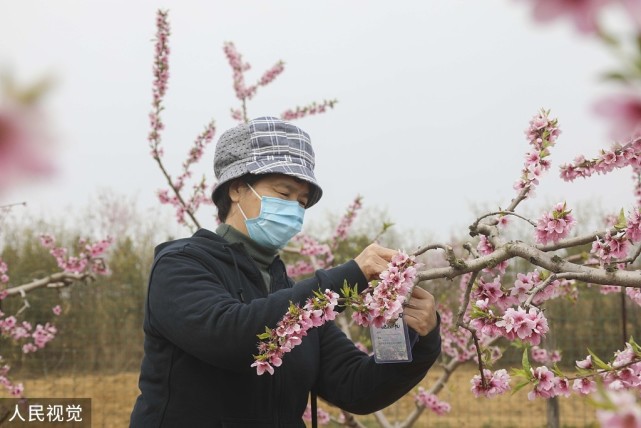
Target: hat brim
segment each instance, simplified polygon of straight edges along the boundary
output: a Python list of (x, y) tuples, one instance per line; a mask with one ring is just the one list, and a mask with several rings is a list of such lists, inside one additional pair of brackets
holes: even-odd
[(215, 203), (222, 195), (223, 184), (248, 173), (254, 175), (281, 174), (294, 177), (309, 183), (310, 187), (310, 193), (306, 208), (309, 208), (316, 204), (321, 198), (323, 193), (315, 178), (313, 170), (297, 163), (289, 162), (281, 160), (272, 160), (270, 161), (250, 162), (243, 167), (230, 169), (221, 177), (212, 194), (212, 199)]

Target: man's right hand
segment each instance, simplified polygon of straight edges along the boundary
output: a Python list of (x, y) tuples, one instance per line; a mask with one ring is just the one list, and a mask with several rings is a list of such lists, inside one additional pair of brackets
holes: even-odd
[(367, 279), (368, 281), (379, 278), (380, 273), (387, 269), (388, 263), (397, 252), (397, 251), (383, 247), (375, 243), (373, 243), (367, 247), (354, 259)]

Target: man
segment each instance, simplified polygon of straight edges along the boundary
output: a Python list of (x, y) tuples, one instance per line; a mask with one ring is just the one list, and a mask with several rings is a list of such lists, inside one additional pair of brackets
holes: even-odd
[(202, 228), (191, 237), (161, 244), (157, 248), (150, 278), (144, 323), (145, 349), (139, 384), (141, 391), (131, 417), (131, 427), (305, 427), (302, 418), (311, 390), (330, 403), (353, 413), (370, 413), (385, 407), (403, 396), (421, 380), (440, 353), (440, 338), (433, 296), (417, 286), (403, 315), (415, 339), (410, 363), (380, 364), (360, 350), (332, 323), (311, 329), (299, 345), (286, 355), (274, 375), (258, 375), (251, 365), (257, 350), (257, 335), (267, 327), (274, 327), (286, 312), (291, 302), (303, 302), (317, 290), (330, 289), (338, 293), (345, 282), (362, 290), (386, 268), (395, 251), (372, 244), (353, 260), (331, 269), (317, 271), (313, 277), (293, 284), (278, 253), (302, 227), (304, 212), (321, 199), (322, 191), (314, 175), (314, 155), (308, 134), (291, 124), (269, 116), (230, 129), (221, 136), (215, 151), (214, 170), (219, 183), (212, 195), (221, 223), (214, 233)]

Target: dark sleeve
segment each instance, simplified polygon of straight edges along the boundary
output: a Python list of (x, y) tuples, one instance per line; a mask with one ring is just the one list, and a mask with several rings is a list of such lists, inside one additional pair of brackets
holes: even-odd
[(419, 338), (412, 348), (413, 362), (404, 363), (377, 364), (373, 356), (369, 356), (357, 349), (354, 345), (335, 324), (331, 323), (324, 327), (321, 337), (321, 364), (317, 390), (319, 397), (351, 413), (364, 414), (375, 412), (392, 404), (406, 394), (422, 380), (441, 352), (440, 321), (439, 316), (437, 326), (428, 335)]
[[(203, 262), (184, 252), (167, 254), (157, 262), (151, 274), (148, 297), (148, 317), (152, 334), (160, 335), (188, 353), (210, 364), (232, 370), (252, 370), (253, 355), (257, 354), (257, 334), (265, 332), (265, 326), (274, 327), (287, 311), (290, 302), (303, 302), (317, 290), (332, 289), (338, 293), (346, 279), (351, 285), (364, 278), (360, 270), (354, 261), (326, 270), (318, 270), (313, 277), (297, 283), (294, 287), (277, 291), (264, 298), (255, 299), (245, 305), (227, 291), (220, 278), (204, 267)], [(366, 283), (358, 286), (367, 287)]]

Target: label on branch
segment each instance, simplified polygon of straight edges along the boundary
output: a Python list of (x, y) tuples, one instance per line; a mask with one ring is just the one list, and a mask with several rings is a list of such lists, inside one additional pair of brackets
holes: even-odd
[(378, 328), (370, 325), (370, 331), (374, 353), (376, 363), (389, 363), (408, 362), (412, 361), (411, 347), (409, 337), (408, 328), (401, 315), (395, 322)]

